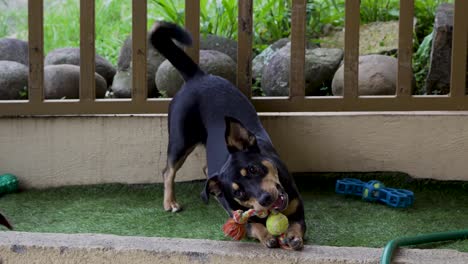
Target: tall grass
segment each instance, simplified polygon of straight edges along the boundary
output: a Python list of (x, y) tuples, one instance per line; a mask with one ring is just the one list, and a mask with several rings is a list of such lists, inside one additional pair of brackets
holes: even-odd
[(7, 12), (0, 12), (0, 38), (3, 37), (8, 36), (23, 39), (27, 38), (27, 10), (11, 10)]
[(399, 1), (391, 0), (361, 0), (361, 10), (360, 8), (361, 22), (366, 23), (377, 21), (384, 21), (397, 20), (399, 16)]

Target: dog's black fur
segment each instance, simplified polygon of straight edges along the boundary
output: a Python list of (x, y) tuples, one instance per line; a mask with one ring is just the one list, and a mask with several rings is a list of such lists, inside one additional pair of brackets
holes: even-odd
[[(191, 45), (191, 36), (185, 30), (174, 24), (166, 22), (157, 22), (153, 28), (150, 37), (152, 45), (171, 62), (185, 80), (185, 84), (172, 100), (169, 111), (169, 140), (167, 165), (163, 173), (165, 185), (164, 208), (169, 211), (179, 211), (180, 207), (175, 198), (174, 189), (174, 180), (176, 172), (197, 144), (206, 145), (207, 165), (207, 179), (205, 191), (202, 192), (202, 199), (207, 203), (210, 195), (214, 196), (231, 216), (233, 210), (254, 208), (260, 210), (271, 209), (283, 212), (288, 217), (290, 225), (287, 233), (288, 245), (297, 250), (302, 248), (305, 228), (303, 203), (296, 186), (286, 167), (275, 150), (269, 136), (263, 127), (252, 104), (235, 86), (223, 78), (204, 73), (192, 59), (172, 41), (176, 40), (183, 45)], [(264, 219), (254, 218), (248, 225), (248, 235), (258, 239), (269, 248), (278, 246), (275, 238), (266, 231)]]
[(6, 227), (11, 230), (13, 230), (13, 227), (5, 216), (1, 213), (0, 214), (0, 225), (2, 225)]

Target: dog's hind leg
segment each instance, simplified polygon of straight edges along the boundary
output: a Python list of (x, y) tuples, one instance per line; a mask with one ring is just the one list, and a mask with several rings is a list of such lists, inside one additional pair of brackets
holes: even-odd
[(195, 148), (196, 144), (175, 152), (173, 150), (171, 153), (171, 144), (169, 144), (167, 163), (165, 169), (163, 170), (164, 186), (164, 200), (163, 205), (165, 210), (168, 211), (177, 212), (181, 210), (181, 206), (176, 200), (174, 187), (176, 174), (188, 156)]
[(182, 102), (183, 104), (178, 103), (174, 105), (174, 108), (179, 108), (171, 115), (170, 113), (169, 126), (169, 138), (167, 154), (167, 161), (166, 166), (163, 172), (164, 184), (164, 200), (163, 205), (165, 210), (168, 211), (176, 212), (181, 210), (181, 206), (177, 203), (174, 190), (174, 182), (177, 172), (181, 167), (190, 153), (193, 151), (198, 144), (203, 143), (203, 139), (206, 138), (206, 134), (201, 124), (201, 122), (195, 111), (192, 110), (189, 103)]

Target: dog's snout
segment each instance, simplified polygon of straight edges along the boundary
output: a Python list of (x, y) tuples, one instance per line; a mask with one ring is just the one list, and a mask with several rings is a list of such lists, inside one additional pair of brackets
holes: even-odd
[(273, 201), (273, 196), (269, 193), (264, 191), (260, 197), (259, 201), (258, 201), (260, 205), (266, 207), (272, 204), (274, 200)]

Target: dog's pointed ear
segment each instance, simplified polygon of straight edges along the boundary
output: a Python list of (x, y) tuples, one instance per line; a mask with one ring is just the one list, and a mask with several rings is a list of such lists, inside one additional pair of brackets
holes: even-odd
[(221, 184), (218, 175), (217, 175), (210, 177), (206, 182), (205, 188), (201, 195), (202, 200), (207, 204), (209, 200), (209, 196), (211, 195), (218, 196), (221, 194)]
[(0, 224), (5, 226), (6, 227), (11, 230), (13, 230), (13, 227), (5, 216), (0, 213)]
[(257, 148), (257, 141), (254, 135), (243, 126), (241, 122), (234, 118), (230, 117), (225, 117), (225, 121), (226, 127), (225, 136), (226, 144), (228, 149), (231, 153), (239, 151), (243, 151), (253, 147)]

